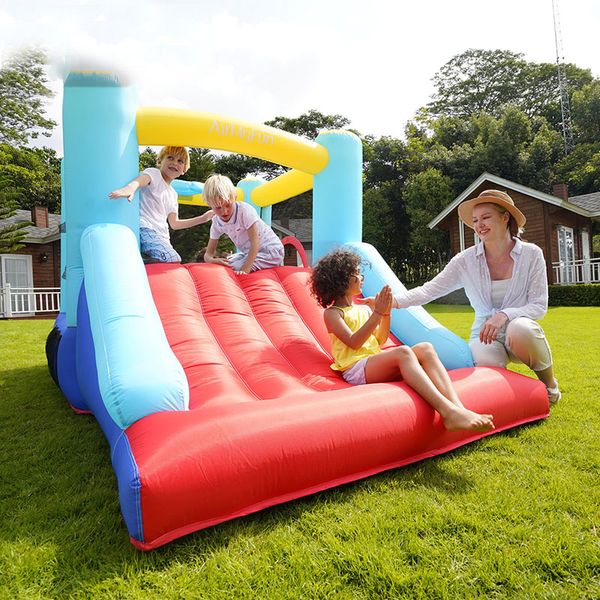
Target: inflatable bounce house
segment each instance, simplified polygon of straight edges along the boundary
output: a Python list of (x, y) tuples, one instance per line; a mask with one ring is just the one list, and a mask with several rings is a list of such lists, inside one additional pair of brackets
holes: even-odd
[[(365, 258), (365, 293), (374, 294), (387, 282), (397, 292), (404, 288), (374, 248), (361, 242), (362, 214), (362, 147), (359, 139), (349, 131), (323, 131), (314, 142), (259, 124), (193, 111), (136, 107), (134, 90), (109, 73), (71, 72), (65, 80), (63, 115), (64, 139), (62, 223), (62, 309), (46, 345), (50, 371), (74, 411), (94, 414), (107, 439), (117, 480), (122, 512), (133, 545), (147, 551), (191, 532), (294, 499), (452, 450), (490, 433), (448, 432), (432, 409), (404, 382), (351, 386), (328, 367), (332, 361), (321, 309), (308, 291), (309, 267), (280, 267), (237, 277), (230, 268), (212, 264), (144, 264), (139, 252), (139, 203), (108, 200), (107, 193), (137, 176), (139, 146), (178, 145), (232, 151), (288, 166), (287, 173), (266, 183), (250, 179), (239, 183), (238, 201), (251, 202), (270, 224), (270, 205), (313, 189), (313, 259), (338, 246), (350, 246)], [(547, 390), (539, 381), (503, 369), (474, 368), (467, 344), (434, 320), (421, 308), (393, 311), (391, 344), (429, 341), (435, 345), (466, 407), (494, 415), (497, 432), (548, 416)], [(181, 202), (201, 203), (202, 183), (174, 182)]]

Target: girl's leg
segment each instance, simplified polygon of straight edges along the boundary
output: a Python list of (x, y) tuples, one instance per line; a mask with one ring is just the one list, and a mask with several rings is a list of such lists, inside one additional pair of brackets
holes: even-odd
[(383, 382), (397, 380), (401, 378), (409, 385), (440, 414), (444, 422), (445, 427), (450, 431), (465, 429), (469, 430), (486, 431), (494, 428), (492, 415), (481, 415), (457, 405), (452, 402), (439, 391), (422, 367), (412, 349), (406, 346), (400, 346), (380, 353), (369, 358), (366, 365), (365, 372), (367, 383)]
[(446, 398), (459, 407), (464, 407), (452, 383), (447, 371), (441, 362), (437, 353), (433, 345), (427, 342), (424, 342), (413, 345), (412, 349), (423, 369), (436, 387)]

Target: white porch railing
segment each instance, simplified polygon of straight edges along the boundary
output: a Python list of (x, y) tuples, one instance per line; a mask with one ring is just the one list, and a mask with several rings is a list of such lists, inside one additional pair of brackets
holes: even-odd
[(593, 258), (591, 259), (582, 259), (569, 262), (561, 261), (552, 263), (553, 271), (553, 283), (563, 285), (587, 283), (600, 283), (600, 258)]
[(60, 311), (60, 288), (15, 288), (7, 284), (4, 288), (0, 288), (0, 317), (9, 318), (28, 316), (41, 313), (54, 313)]

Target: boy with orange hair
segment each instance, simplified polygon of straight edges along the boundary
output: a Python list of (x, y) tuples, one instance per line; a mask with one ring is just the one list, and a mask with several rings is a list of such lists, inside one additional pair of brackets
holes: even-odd
[(164, 262), (181, 262), (181, 258), (170, 243), (169, 226), (175, 230), (188, 228), (209, 221), (214, 213), (210, 210), (201, 215), (187, 219), (179, 219), (177, 194), (171, 185), (172, 181), (182, 175), (189, 169), (190, 163), (189, 153), (185, 147), (166, 146), (161, 149), (157, 158), (157, 168), (147, 168), (137, 177), (125, 186), (109, 193), (109, 198), (113, 199), (125, 197), (131, 202), (136, 191), (140, 188), (140, 244), (142, 253), (155, 261)]

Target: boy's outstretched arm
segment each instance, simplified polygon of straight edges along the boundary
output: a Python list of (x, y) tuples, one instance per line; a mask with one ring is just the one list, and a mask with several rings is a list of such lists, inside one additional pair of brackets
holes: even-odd
[(130, 203), (131, 202), (136, 191), (140, 188), (147, 186), (151, 181), (150, 176), (144, 173), (139, 173), (141, 174), (125, 186), (112, 191), (107, 195), (111, 199), (126, 197)]
[(255, 222), (247, 230), (250, 243), (250, 248), (245, 262), (240, 270), (235, 273), (240, 274), (246, 274), (250, 273), (253, 264), (255, 260), (259, 250), (259, 239), (258, 228)]
[(170, 226), (174, 230), (184, 229), (208, 222), (214, 215), (213, 210), (209, 210), (204, 213), (195, 217), (184, 219), (179, 219), (177, 213), (169, 213), (167, 220)]
[(210, 238), (207, 247), (204, 257), (205, 262), (208, 263), (220, 264), (224, 266), (230, 266), (228, 260), (225, 258), (217, 257), (214, 255), (217, 248), (218, 239)]

